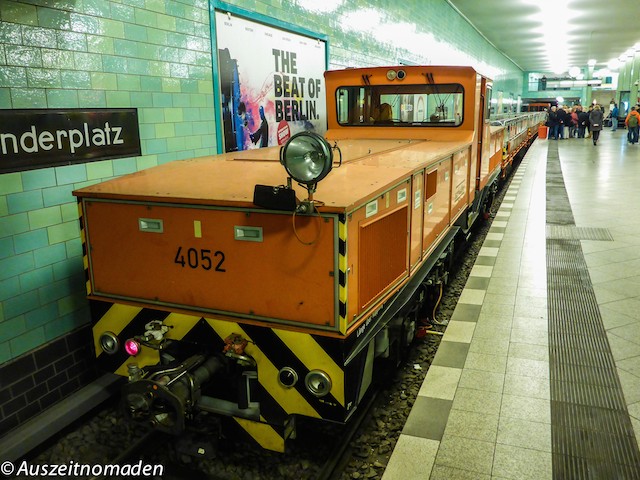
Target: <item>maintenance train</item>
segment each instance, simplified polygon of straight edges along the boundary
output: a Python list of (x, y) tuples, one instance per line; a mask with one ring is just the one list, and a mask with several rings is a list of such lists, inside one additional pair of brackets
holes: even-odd
[(101, 367), (128, 378), (121, 395), (125, 413), (132, 422), (142, 422), (164, 432), (180, 434), (201, 416), (215, 416), (264, 448), (284, 452), (287, 439), (295, 437), (297, 417), (307, 417), (345, 424), (384, 372), (396, 367), (417, 333), (419, 321), (431, 311), (448, 274), (454, 250), (478, 219), (485, 217), (497, 188), (518, 154), (532, 142), (543, 119), (541, 113), (526, 114), (496, 123), (489, 120), (492, 82), (469, 67), (405, 66), (352, 69), (325, 72), (328, 130), (324, 136), (309, 132), (296, 133), (284, 145), (172, 162), (75, 191), (78, 201), (96, 357)]

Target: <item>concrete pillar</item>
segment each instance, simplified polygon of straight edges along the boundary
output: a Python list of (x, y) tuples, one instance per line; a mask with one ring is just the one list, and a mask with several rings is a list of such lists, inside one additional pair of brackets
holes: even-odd
[(630, 65), (630, 74), (629, 78), (630, 88), (630, 106), (635, 106), (638, 102), (638, 85), (640, 77), (640, 52), (635, 51), (633, 59), (628, 62)]
[[(585, 89), (585, 104), (587, 105), (591, 105), (593, 100), (592, 95), (592, 87), (591, 85), (587, 85)], [(586, 80), (588, 81), (593, 79), (594, 66), (588, 65), (587, 64), (586, 70), (587, 74), (586, 75)]]

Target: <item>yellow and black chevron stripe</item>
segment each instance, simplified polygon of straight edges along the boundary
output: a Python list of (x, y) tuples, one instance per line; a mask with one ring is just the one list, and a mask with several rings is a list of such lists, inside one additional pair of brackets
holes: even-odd
[[(122, 351), (110, 356), (100, 350), (99, 336), (106, 330), (116, 334), (122, 343), (127, 339), (143, 333), (145, 324), (153, 320), (163, 320), (165, 324), (172, 327), (166, 337), (204, 348), (213, 353), (222, 353), (225, 339), (232, 334), (242, 335), (249, 343), (245, 351), (256, 361), (258, 380), (252, 400), (260, 403), (261, 423), (239, 418), (234, 420), (263, 447), (280, 451), (280, 445), (284, 445), (286, 431), (284, 427), (294, 414), (339, 422), (345, 421), (368, 387), (371, 382), (373, 357), (367, 348), (345, 369), (343, 360), (346, 356), (344, 339), (317, 335), (302, 332), (236, 322), (115, 303), (91, 300), (95, 349), (101, 368), (123, 375), (127, 375), (127, 364), (133, 361), (142, 366), (159, 362), (158, 352), (145, 347), (135, 360)], [(304, 378), (312, 370), (323, 370), (332, 380), (331, 392), (323, 398), (317, 398), (306, 389)], [(293, 388), (286, 388), (278, 383), (278, 373), (284, 367), (289, 367), (298, 373), (299, 380)]]
[(127, 305), (123, 304), (90, 300), (90, 307), (93, 325), (94, 346), (99, 366), (103, 370), (127, 376), (127, 363), (134, 361), (141, 366), (156, 364), (159, 360), (159, 356), (156, 351), (146, 348), (134, 360), (125, 353), (122, 347), (118, 353), (111, 355), (104, 353), (100, 346), (100, 335), (106, 332), (111, 332), (118, 336), (122, 345), (128, 339), (145, 332), (145, 325), (153, 320), (163, 320), (168, 316), (168, 312)]
[(91, 294), (91, 286), (88, 268), (88, 251), (86, 239), (86, 234), (84, 217), (83, 213), (82, 202), (80, 198), (78, 198), (78, 215), (80, 227), (80, 232), (82, 248), (83, 256), (83, 264), (84, 268), (86, 289), (87, 295)]
[[(241, 437), (248, 441), (252, 440), (262, 448), (278, 452), (285, 452), (285, 440), (290, 437), (291, 432), (286, 425), (273, 425), (266, 423), (254, 421), (238, 417), (233, 417), (222, 423), (229, 428), (241, 433)], [(288, 422), (293, 422), (292, 417)]]
[(347, 271), (348, 267), (347, 260), (347, 230), (346, 215), (342, 214), (339, 217), (338, 232), (339, 240), (339, 245), (338, 252), (339, 256), (338, 260), (339, 264), (339, 329), (342, 334), (346, 334), (348, 325), (347, 316)]

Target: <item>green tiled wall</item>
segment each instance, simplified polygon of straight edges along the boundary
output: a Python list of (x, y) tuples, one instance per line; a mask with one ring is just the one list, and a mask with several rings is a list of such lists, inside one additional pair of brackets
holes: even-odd
[[(84, 292), (81, 250), (73, 189), (170, 161), (215, 153), (215, 132), (208, 0), (0, 0), (0, 108), (63, 108), (138, 107), (143, 156), (0, 175), (0, 364), (89, 321)], [(328, 35), (330, 47), (330, 69), (349, 66), (394, 65), (403, 59), (416, 63), (434, 63), (431, 54), (420, 45), (400, 47), (381, 41), (364, 29), (357, 30), (339, 19), (368, 8), (379, 12), (384, 22), (412, 25), (417, 33), (430, 34), (496, 71), (494, 90), (517, 96), (522, 92), (522, 72), (483, 38), (443, 0), (393, 2), (386, 0), (347, 0), (338, 5), (337, 11), (325, 13), (305, 9), (302, 5), (319, 5), (323, 2), (268, 0), (229, 0), (233, 5)]]
[(73, 189), (174, 160), (215, 153), (215, 132), (208, 4), (207, 0), (32, 0), (18, 1), (0, 0), (0, 109), (137, 107), (140, 115), (142, 156), (0, 175), (0, 363), (16, 357), (89, 321), (84, 289), (84, 279), (76, 202), (71, 193)]
[[(268, 16), (278, 18), (328, 36), (330, 45), (330, 69), (363, 66), (396, 65), (404, 60), (416, 64), (435, 64), (438, 53), (416, 42), (406, 49), (407, 41), (403, 41), (407, 33), (425, 34), (467, 55), (471, 63), (488, 65), (497, 72), (492, 75), (494, 82), (494, 92), (503, 91), (505, 98), (512, 94), (514, 98), (522, 94), (522, 71), (483, 37), (444, 0), (425, 0), (398, 2), (386, 0), (346, 0), (342, 2), (330, 2), (338, 4), (334, 11), (322, 12), (323, 2), (310, 0), (291, 1), (273, 0), (224, 0), (229, 4)], [(379, 25), (363, 25), (361, 29), (353, 29), (353, 22), (343, 20), (349, 18), (369, 18), (369, 11), (380, 17)], [(378, 40), (380, 29), (384, 30), (388, 24), (396, 34), (388, 43)], [(308, 10), (301, 7), (308, 4)]]

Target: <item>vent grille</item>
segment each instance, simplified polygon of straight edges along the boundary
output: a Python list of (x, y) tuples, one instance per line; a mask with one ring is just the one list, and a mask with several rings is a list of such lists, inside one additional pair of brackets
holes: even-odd
[(376, 219), (360, 228), (359, 241), (359, 294), (360, 304), (363, 308), (397, 279), (407, 271), (407, 233), (408, 229), (407, 214), (407, 205), (395, 211)]

